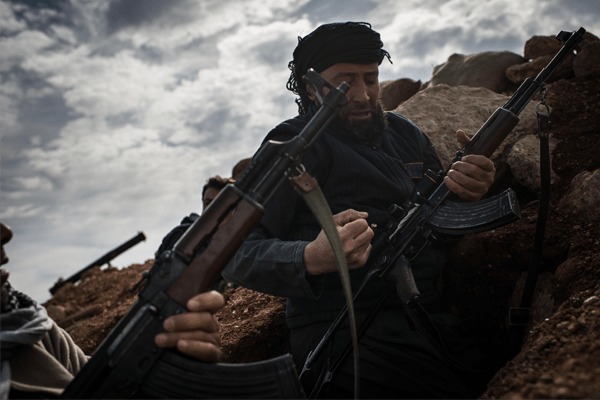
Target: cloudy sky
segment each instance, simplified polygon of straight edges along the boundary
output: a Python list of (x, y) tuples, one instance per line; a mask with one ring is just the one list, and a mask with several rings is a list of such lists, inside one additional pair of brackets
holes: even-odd
[(217, 174), (228, 177), (235, 162), (253, 154), (266, 132), (281, 120), (295, 116), (294, 96), (285, 90), (288, 73), (287, 65), (299, 36), (304, 36), (322, 23), (347, 20), (368, 21), (380, 32), (394, 64), (383, 63), (381, 81), (402, 78), (429, 81), (433, 67), (442, 63), (453, 53), (470, 54), (483, 51), (508, 50), (522, 55), (524, 42), (533, 35), (554, 35), (561, 30), (575, 30), (582, 26), (596, 35), (600, 35), (600, 7), (597, 0), (401, 0), (74, 0), (0, 1), (0, 80), (1, 186), (0, 219), (12, 228), (16, 237), (8, 246), (12, 286), (43, 302), (50, 297), (48, 290), (60, 276), (67, 277), (143, 230), (148, 239), (114, 260), (113, 265), (121, 267), (151, 259), (163, 236), (186, 215), (200, 209), (202, 187), (208, 177)]

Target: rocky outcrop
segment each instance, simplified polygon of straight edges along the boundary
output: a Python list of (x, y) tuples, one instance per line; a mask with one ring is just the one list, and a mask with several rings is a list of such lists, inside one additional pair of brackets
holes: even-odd
[[(513, 145), (507, 157), (507, 162), (510, 166), (514, 177), (519, 183), (532, 192), (537, 193), (541, 190), (540, 175), (540, 146), (539, 139), (534, 135), (527, 135)], [(554, 138), (550, 138), (550, 155), (556, 147), (558, 141)], [(551, 184), (554, 184), (559, 179), (555, 172), (551, 170)]]
[(560, 201), (559, 207), (569, 212), (582, 215), (586, 215), (590, 221), (596, 221), (600, 219), (600, 170), (596, 170), (592, 172), (585, 171), (579, 174), (572, 180), (569, 191)]
[(496, 51), (494, 52), (485, 52), (469, 55), (455, 54), (451, 55), (445, 63), (434, 67), (432, 78), (426, 86), (429, 87), (444, 84), (451, 86), (457, 86), (484, 87), (497, 93), (501, 93), (507, 90), (511, 82), (506, 78), (506, 69), (512, 65), (525, 63), (526, 59), (519, 55), (508, 51)]
[[(530, 77), (535, 77), (544, 68), (545, 68), (552, 59), (556, 53), (544, 55), (527, 62), (509, 67), (506, 71), (506, 75), (509, 80), (517, 84), (521, 83)], [(573, 64), (575, 56), (570, 54), (550, 76), (546, 82), (551, 82), (561, 79), (568, 78), (573, 76)]]
[(592, 77), (600, 77), (600, 41), (589, 41), (578, 53), (573, 63), (573, 68), (575, 76), (579, 78)]
[[(526, 42), (524, 49), (524, 58), (529, 61), (511, 66), (506, 69), (506, 77), (512, 82), (519, 84), (529, 77), (536, 76), (543, 68), (547, 66), (557, 52), (562, 48), (563, 44), (555, 36), (534, 36)], [(585, 76), (600, 76), (600, 40), (593, 34), (586, 32), (583, 37), (582, 41), (577, 45), (574, 53), (565, 59), (553, 74), (549, 78), (547, 82), (551, 82), (574, 76), (580, 77)]]
[(401, 78), (401, 79), (382, 82), (380, 84), (380, 98), (385, 111), (393, 110), (410, 98), (420, 90), (422, 84), (421, 81), (417, 81), (407, 78)]
[[(453, 87), (442, 84), (422, 90), (393, 111), (405, 116), (415, 123), (434, 143), (443, 165), (448, 167), (459, 147), (456, 138), (456, 131), (462, 129), (470, 136), (474, 135), (497, 108), (505, 104), (509, 97), (484, 88), (476, 88), (464, 86)], [(530, 103), (521, 114), (521, 120), (513, 131), (504, 141), (492, 157), (494, 162), (505, 161), (507, 157), (507, 149), (512, 148), (513, 144), (525, 136), (536, 133), (536, 123), (535, 104)]]

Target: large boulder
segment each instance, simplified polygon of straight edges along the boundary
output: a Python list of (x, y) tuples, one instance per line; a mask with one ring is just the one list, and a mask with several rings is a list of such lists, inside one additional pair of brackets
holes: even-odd
[(400, 79), (382, 82), (380, 84), (380, 97), (384, 110), (393, 110), (420, 90), (422, 84), (420, 80), (417, 81), (407, 78)]
[[(506, 71), (506, 77), (513, 83), (520, 84), (528, 78), (537, 76), (550, 62), (554, 57), (555, 54), (551, 54), (541, 56), (528, 62), (511, 66)], [(552, 82), (561, 79), (573, 77), (573, 65), (575, 57), (575, 54), (570, 54), (565, 59), (548, 78), (546, 82)]]
[[(554, 36), (534, 36), (526, 42), (524, 49), (524, 58), (529, 61), (508, 67), (506, 71), (506, 76), (508, 80), (516, 84), (520, 84), (526, 79), (537, 75), (544, 69), (563, 46), (563, 43)], [(551, 82), (572, 77), (574, 75), (578, 77), (595, 76), (600, 76), (600, 65), (598, 67), (600, 55), (600, 40), (593, 34), (586, 32), (581, 41), (575, 48), (575, 53), (569, 55), (558, 67), (546, 81)], [(585, 52), (584, 49), (589, 44), (591, 45)]]
[[(475, 134), (496, 109), (506, 103), (510, 97), (499, 94), (485, 88), (477, 88), (465, 86), (451, 87), (443, 83), (420, 91), (393, 111), (410, 119), (426, 134), (432, 139), (444, 167), (449, 165), (459, 147), (456, 138), (456, 131), (461, 128), (469, 135)], [(506, 161), (507, 155), (505, 150), (510, 149), (514, 143), (526, 135), (535, 133), (537, 124), (535, 110), (535, 103), (530, 102), (520, 115), (521, 121), (503, 142), (491, 157), (493, 161)]]
[(583, 217), (589, 221), (595, 221), (600, 219), (600, 191), (597, 189), (600, 188), (600, 170), (596, 170), (592, 172), (583, 171), (572, 180), (568, 193), (560, 200), (559, 207), (568, 212), (574, 213)]
[(455, 54), (451, 55), (445, 63), (437, 66), (434, 68), (432, 77), (427, 86), (428, 87), (444, 84), (451, 86), (458, 86), (483, 87), (488, 89), (497, 93), (501, 93), (507, 90), (511, 84), (505, 74), (508, 67), (528, 61), (519, 55), (508, 51), (494, 51), (492, 52), (485, 52), (469, 55)]
[(577, 45), (575, 49), (578, 54), (589, 42), (596, 42), (600, 41), (600, 38), (589, 32), (585, 32), (583, 36), (582, 41)]
[(600, 77), (600, 41), (589, 41), (583, 47), (574, 59), (573, 65), (574, 73), (577, 78), (594, 77)]
[[(511, 168), (514, 178), (522, 185), (534, 193), (541, 191), (540, 168), (540, 145), (539, 140), (536, 135), (527, 135), (514, 144), (508, 155), (507, 161)], [(558, 140), (550, 137), (550, 153), (552, 153), (556, 147)], [(551, 184), (554, 184), (558, 179), (558, 175), (551, 169)]]
[(529, 60), (537, 59), (537, 58), (549, 55), (554, 55), (562, 48), (563, 44), (561, 41), (554, 36), (534, 36), (525, 42), (524, 51), (524, 57)]

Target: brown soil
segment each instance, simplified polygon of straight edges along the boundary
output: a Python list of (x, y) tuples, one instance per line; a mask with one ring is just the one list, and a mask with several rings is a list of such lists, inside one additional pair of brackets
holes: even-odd
[[(592, 171), (600, 168), (600, 78), (559, 80), (548, 85), (548, 102), (551, 107), (551, 135), (561, 140), (554, 152), (553, 168), (561, 179), (552, 187), (552, 199), (545, 240), (540, 279), (534, 305), (534, 324), (528, 331), (521, 352), (495, 374), (481, 398), (600, 398), (600, 229), (597, 222), (556, 207), (559, 201), (567, 191), (574, 176), (583, 171)], [(522, 218), (513, 224), (492, 231), (466, 237), (452, 251), (445, 274), (445, 292), (456, 313), (473, 315), (479, 322), (483, 334), (501, 338), (494, 342), (502, 347), (507, 326), (506, 317), (509, 304), (518, 305), (518, 293), (512, 293), (529, 266), (537, 217), (536, 195), (521, 188), (511, 177), (509, 168), (498, 168), (504, 171), (495, 190), (500, 191), (509, 186), (515, 189), (521, 202)], [(76, 342), (87, 354), (91, 354), (135, 300), (136, 295), (127, 291), (139, 280), (142, 271), (149, 269), (152, 264), (151, 259), (143, 264), (136, 264), (122, 270), (97, 268), (87, 273), (78, 285), (69, 284), (62, 288), (45, 304), (51, 314), (63, 319), (96, 305), (102, 305), (98, 314), (71, 322), (65, 326)], [(284, 321), (285, 300), (241, 288), (226, 291), (227, 305), (218, 313), (225, 363), (242, 363), (267, 359), (289, 352), (289, 334)]]

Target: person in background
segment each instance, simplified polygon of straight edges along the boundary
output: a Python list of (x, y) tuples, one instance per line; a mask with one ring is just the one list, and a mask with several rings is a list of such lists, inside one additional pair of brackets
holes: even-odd
[[(8, 270), (0, 269), (1, 285), (0, 343), (1, 347), (0, 398), (14, 398), (55, 397), (60, 395), (64, 389), (78, 372), (86, 363), (89, 358), (73, 341), (71, 337), (50, 318), (44, 308), (25, 294), (14, 289), (8, 281), (9, 275)], [(155, 343), (160, 347), (173, 347), (185, 354), (207, 362), (219, 361), (222, 356), (220, 347), (219, 326), (214, 314), (224, 306), (224, 297), (218, 293), (214, 291), (200, 294), (190, 299), (187, 305), (189, 313), (173, 316), (164, 321), (165, 332), (156, 336)], [(13, 237), (13, 231), (5, 224), (0, 222), (1, 240), (1, 265), (7, 264), (9, 260), (4, 247)]]
[(203, 187), (202, 194), (202, 211), (204, 212), (206, 209), (218, 195), (220, 192), (227, 184), (236, 182), (231, 178), (223, 178), (217, 174), (216, 176), (209, 178), (206, 183)]
[(252, 158), (246, 158), (239, 161), (232, 169), (232, 177), (227, 179), (217, 175), (208, 179), (207, 183), (204, 185), (202, 193), (203, 208), (203, 212), (225, 186), (230, 183), (234, 183), (241, 175), (250, 163)]

